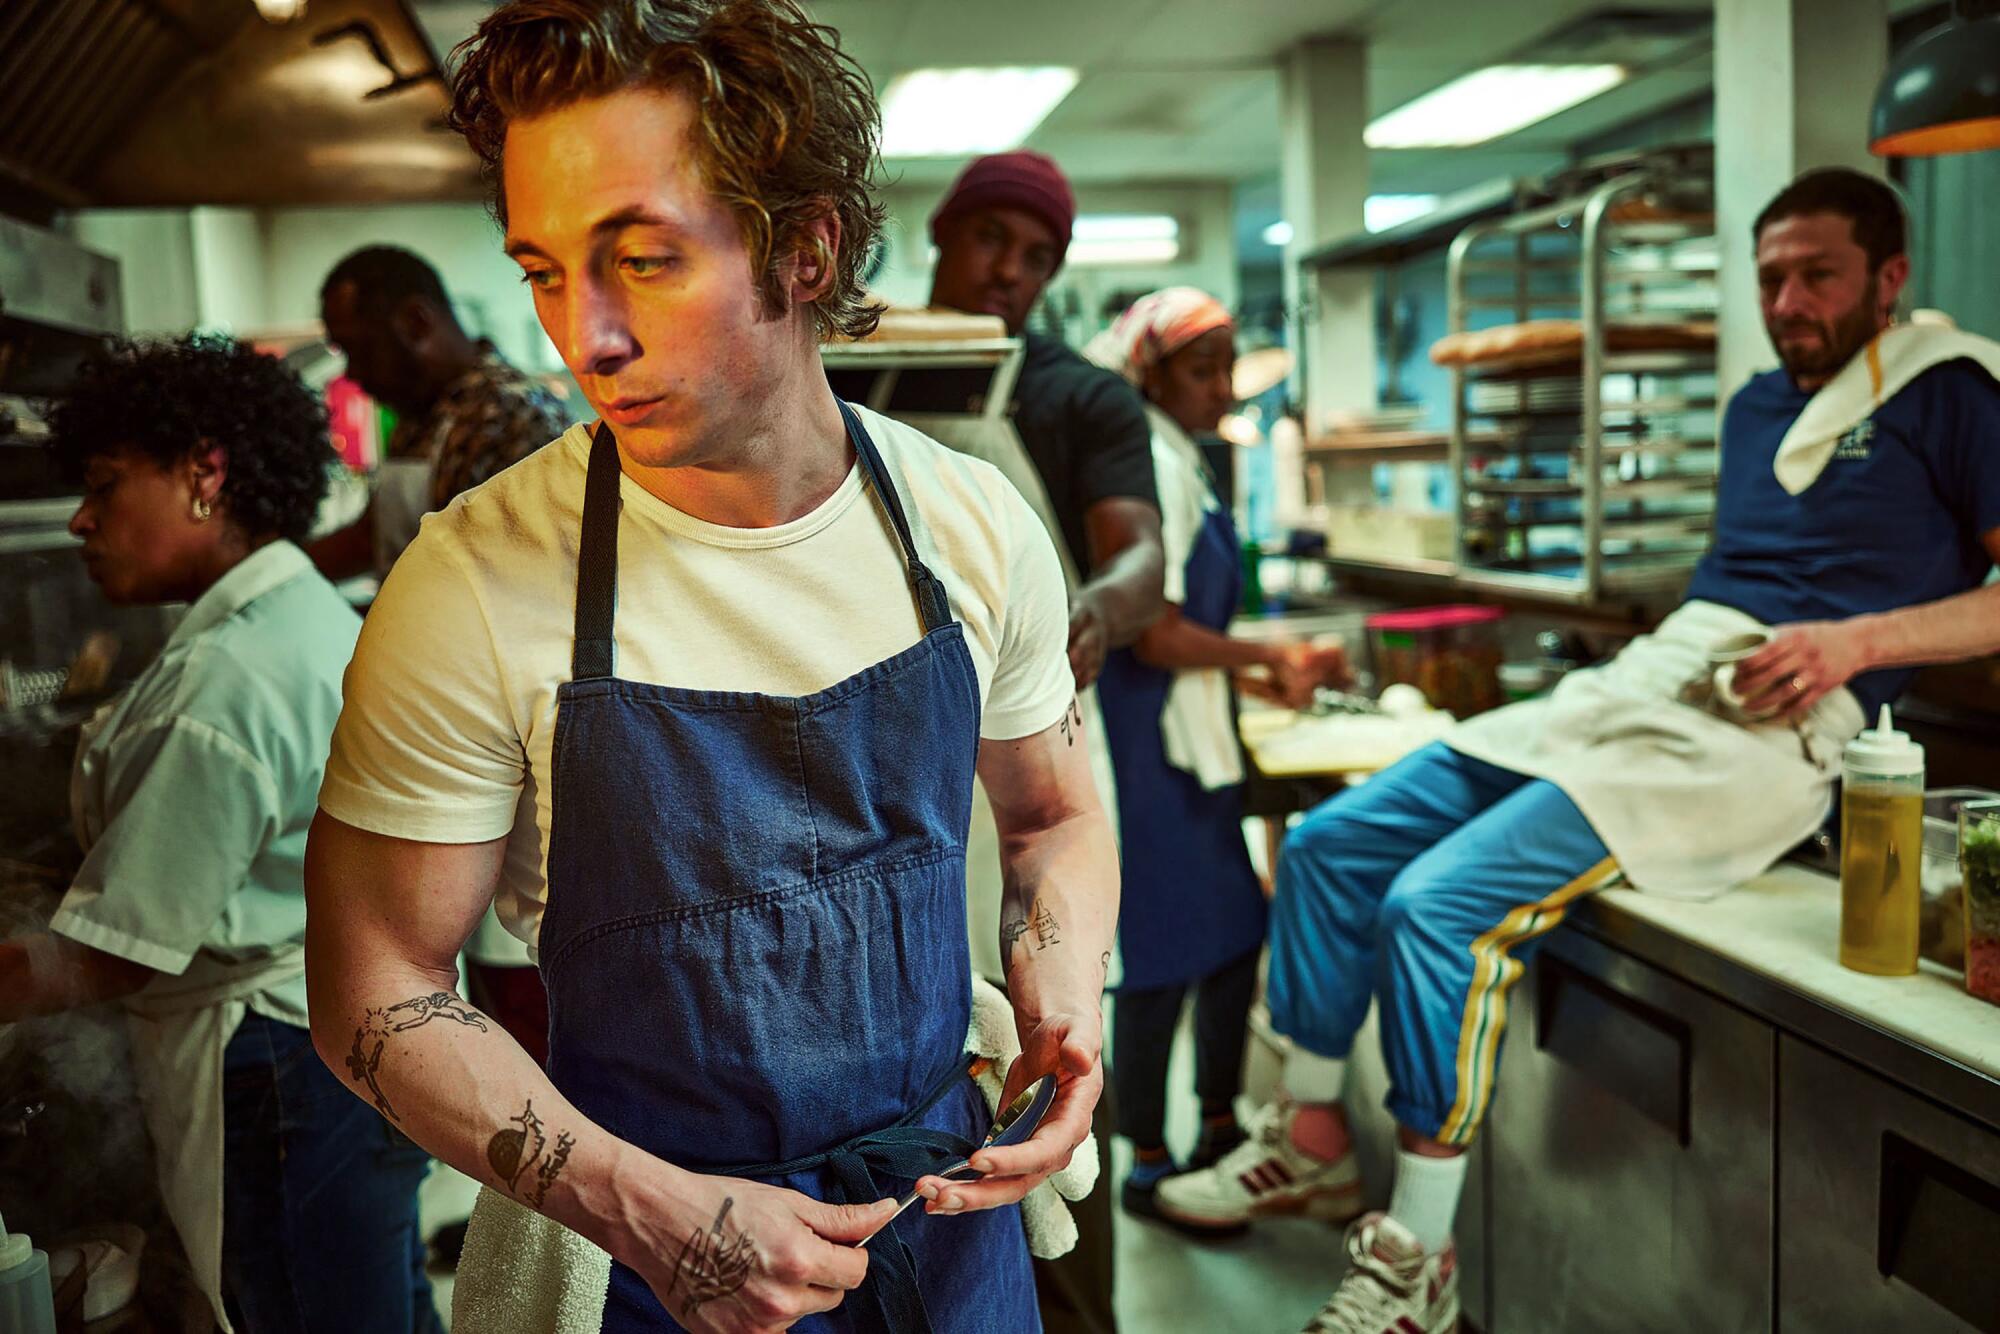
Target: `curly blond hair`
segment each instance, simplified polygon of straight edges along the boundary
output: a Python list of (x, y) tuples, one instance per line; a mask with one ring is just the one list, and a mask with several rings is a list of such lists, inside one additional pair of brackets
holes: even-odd
[[(885, 211), (872, 192), (880, 134), (880, 113), (870, 80), (840, 47), (837, 32), (810, 20), (794, 0), (513, 0), (497, 8), (455, 52), (449, 124), (464, 135), (482, 162), (496, 216), (506, 221), (499, 167), (509, 122), (632, 88), (684, 89), (696, 103), (695, 153), (704, 181), (738, 218), (766, 313), (776, 319), (788, 310), (784, 261), (803, 250), (831, 280), (811, 308), (818, 337), (864, 337), (876, 328), (879, 309), (867, 300), (862, 274), (881, 233)], [(806, 228), (826, 215), (839, 222), (838, 254)]]

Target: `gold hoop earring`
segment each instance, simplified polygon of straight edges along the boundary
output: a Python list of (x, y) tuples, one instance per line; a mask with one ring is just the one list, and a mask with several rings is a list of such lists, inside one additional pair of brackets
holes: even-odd
[(210, 502), (203, 498), (197, 496), (193, 502), (192, 511), (195, 522), (205, 522), (211, 517), (212, 509)]

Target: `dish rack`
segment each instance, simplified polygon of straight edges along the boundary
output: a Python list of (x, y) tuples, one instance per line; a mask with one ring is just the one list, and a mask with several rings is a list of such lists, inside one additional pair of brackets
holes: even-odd
[(1467, 228), (1454, 240), (1448, 256), (1449, 329), (1457, 335), (1509, 320), (1547, 333), (1550, 321), (1570, 321), (1567, 345), (1514, 348), (1455, 367), (1448, 463), (1456, 485), (1456, 582), (1465, 586), (1583, 605), (1676, 596), (1710, 540), (1719, 457), (1714, 326), (1717, 298), (1712, 185), (1705, 161), (1670, 155), (1540, 207)]

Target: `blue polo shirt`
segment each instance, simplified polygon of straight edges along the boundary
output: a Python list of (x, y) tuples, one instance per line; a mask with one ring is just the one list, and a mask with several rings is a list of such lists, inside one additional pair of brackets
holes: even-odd
[[(1786, 493), (1772, 471), (1780, 443), (1809, 400), (1782, 369), (1754, 377), (1730, 400), (1724, 416), (1714, 543), (1695, 571), (1687, 596), (1735, 607), (1769, 625), (1842, 618), (1929, 603), (1980, 586), (1992, 565), (1980, 537), (2000, 527), (2000, 385), (1973, 361), (1938, 364), (1917, 377), (1842, 440), (1814, 484), (1796, 496)], [(1868, 716), (1901, 693), (1913, 671), (1902, 669), (1865, 674), (1849, 683)]]

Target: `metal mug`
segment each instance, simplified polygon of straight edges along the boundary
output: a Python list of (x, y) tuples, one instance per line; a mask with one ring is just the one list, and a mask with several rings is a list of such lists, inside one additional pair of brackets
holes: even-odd
[(1777, 710), (1768, 710), (1752, 713), (1745, 710), (1743, 699), (1733, 687), (1738, 665), (1764, 648), (1774, 638), (1771, 631), (1759, 630), (1727, 637), (1709, 648), (1707, 658), (1712, 698), (1718, 712), (1735, 721), (1755, 723), (1773, 717)]

